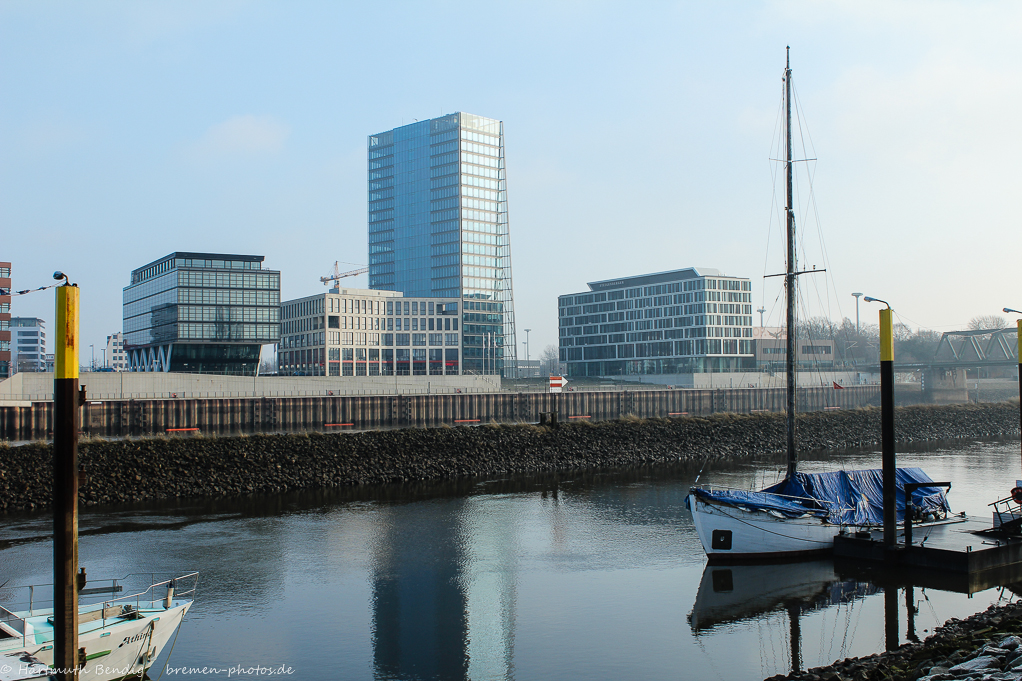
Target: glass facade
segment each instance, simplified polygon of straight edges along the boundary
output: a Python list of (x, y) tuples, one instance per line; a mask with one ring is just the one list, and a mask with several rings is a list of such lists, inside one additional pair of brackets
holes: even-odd
[(501, 374), (506, 363), (514, 367), (515, 353), (514, 320), (502, 121), (463, 113), (456, 113), (398, 128), (368, 137), (368, 255), (370, 288), (403, 292), (406, 297), (456, 298), (463, 301), (463, 372)]
[(590, 283), (590, 292), (563, 295), (558, 298), (560, 361), (568, 364), (568, 376), (662, 375), (754, 370), (751, 282), (747, 279), (726, 276), (715, 269), (689, 269)]
[(263, 256), (192, 253), (174, 253), (132, 272), (131, 284), (123, 290), (124, 343), (132, 371), (166, 371), (252, 375), (256, 372), (261, 345), (278, 342), (280, 334), (280, 272), (262, 269)]

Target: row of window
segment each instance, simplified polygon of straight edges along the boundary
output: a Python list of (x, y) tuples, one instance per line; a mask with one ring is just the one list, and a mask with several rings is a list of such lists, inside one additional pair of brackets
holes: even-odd
[(385, 333), (335, 332), (316, 332), (282, 337), (280, 345), (281, 350), (304, 347), (313, 347), (326, 345), (391, 346), (441, 346), (456, 347), (460, 344), (458, 333)]
[(261, 289), (280, 289), (280, 275), (276, 272), (262, 272), (258, 273), (250, 272), (219, 272), (179, 270), (178, 285), (184, 287), (190, 286), (199, 287), (230, 288)]
[(736, 355), (747, 356), (752, 355), (752, 340), (704, 339), (679, 341), (665, 341), (659, 342), (562, 348), (561, 353), (564, 361), (623, 359), (651, 357), (684, 357), (714, 355)]
[(698, 296), (695, 300), (675, 298), (672, 302), (676, 304), (701, 300), (712, 300), (734, 302), (751, 302), (751, 296), (736, 296), (728, 297), (722, 294), (729, 292), (751, 292), (751, 281), (743, 279), (695, 279), (659, 285), (618, 289), (606, 292), (564, 295), (559, 297), (559, 307), (566, 307), (574, 305), (585, 305), (629, 298), (647, 298), (667, 294), (709, 291), (714, 295)]

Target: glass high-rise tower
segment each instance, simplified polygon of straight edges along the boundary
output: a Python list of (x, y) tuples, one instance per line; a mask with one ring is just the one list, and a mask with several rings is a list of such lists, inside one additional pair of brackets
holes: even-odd
[(516, 352), (505, 170), (503, 122), (466, 113), (455, 113), (368, 136), (368, 253), (370, 289), (402, 291), (405, 296), (447, 298), (461, 298), (463, 373), (503, 374), (516, 365)]

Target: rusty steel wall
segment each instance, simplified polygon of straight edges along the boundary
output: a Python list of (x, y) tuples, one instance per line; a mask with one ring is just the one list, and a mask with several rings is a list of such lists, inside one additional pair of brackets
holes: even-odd
[[(722, 412), (749, 413), (761, 411), (778, 412), (784, 410), (784, 388), (731, 388), (707, 390), (662, 390), (544, 393), (491, 393), (411, 395), (332, 396), (279, 398), (213, 398), (91, 401), (82, 407), (82, 434), (104, 437), (194, 433), (215, 434), (270, 432), (359, 430), (450, 425), (468, 425), (491, 422), (537, 422), (541, 413), (556, 411), (561, 422), (578, 419), (609, 420), (631, 415), (639, 418), (701, 416)], [(30, 406), (0, 406), (0, 439), (15, 441), (48, 439), (52, 436), (53, 402), (35, 402)], [(860, 408), (878, 396), (879, 386), (854, 386), (839, 390), (827, 387), (799, 388), (799, 411)]]

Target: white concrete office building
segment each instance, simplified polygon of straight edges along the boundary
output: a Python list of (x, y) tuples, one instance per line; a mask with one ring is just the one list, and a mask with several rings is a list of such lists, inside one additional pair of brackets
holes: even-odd
[(328, 292), (284, 302), (281, 306), (281, 341), (277, 351), (279, 375), (300, 376), (392, 376), (428, 376), (461, 375), (462, 330), (459, 324), (460, 298), (408, 297), (393, 291), (337, 288)]

